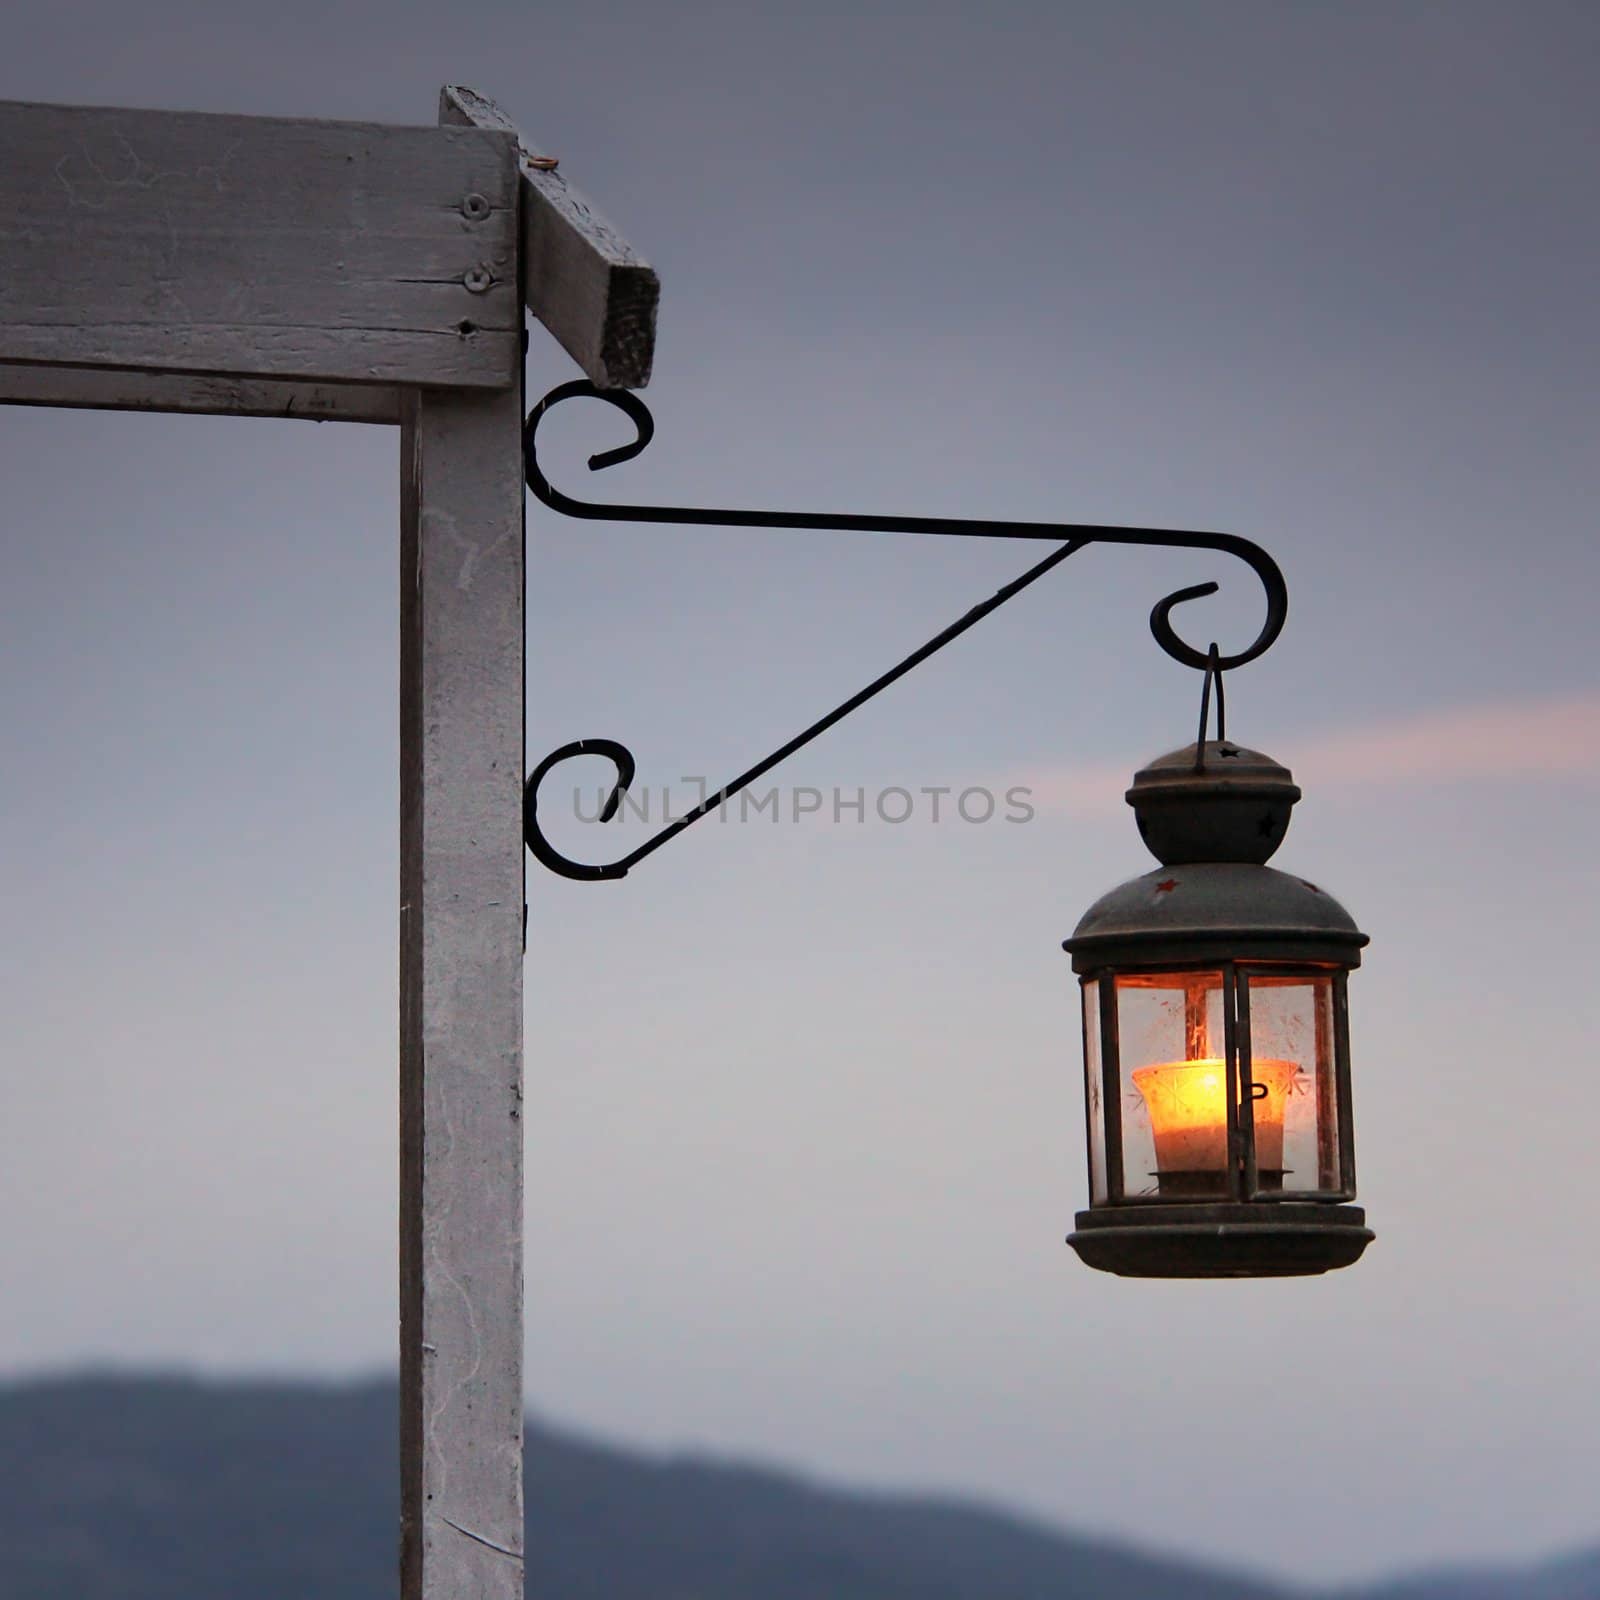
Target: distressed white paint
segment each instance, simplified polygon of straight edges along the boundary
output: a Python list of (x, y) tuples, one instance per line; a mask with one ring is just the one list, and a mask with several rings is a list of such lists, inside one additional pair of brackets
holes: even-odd
[(522, 317), (518, 289), (518, 185), (514, 137), (499, 129), (403, 127), (0, 102), (0, 360), (303, 380), (505, 388), (520, 371)]
[(506, 131), (518, 137), (522, 198), (522, 251), (525, 300), (530, 311), (546, 326), (594, 383), (601, 387), (641, 388), (648, 382), (652, 364), (659, 284), (656, 273), (591, 204), (518, 135), (514, 123), (490, 99), (466, 87), (448, 86), (441, 92), (440, 121)]
[(521, 396), (516, 389), (500, 395), (419, 393), (409, 399), (402, 432), (401, 829), (401, 1427), (403, 1600), (520, 1600), (522, 1593), (522, 937), (524, 906), (521, 795), (523, 767), (523, 485), (520, 454)]

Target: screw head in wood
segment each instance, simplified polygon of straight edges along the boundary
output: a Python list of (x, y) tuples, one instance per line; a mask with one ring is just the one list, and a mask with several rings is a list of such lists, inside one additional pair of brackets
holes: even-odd
[(494, 280), (493, 273), (487, 265), (481, 263), (465, 272), (462, 282), (467, 290), (475, 294), (482, 294), (489, 290)]
[(466, 195), (462, 200), (460, 206), (461, 214), (470, 221), (481, 221), (487, 219), (491, 212), (490, 202), (482, 194), (474, 192)]

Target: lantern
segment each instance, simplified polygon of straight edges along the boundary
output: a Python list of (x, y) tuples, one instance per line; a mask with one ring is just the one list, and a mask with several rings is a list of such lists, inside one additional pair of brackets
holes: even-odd
[(1090, 1200), (1068, 1241), (1087, 1265), (1131, 1277), (1235, 1277), (1313, 1274), (1352, 1264), (1372, 1238), (1356, 1196), (1345, 981), (1367, 940), (1341, 905), (1320, 886), (1268, 866), (1301, 793), (1287, 769), (1263, 755), (1219, 738), (1162, 756), (1137, 774), (1127, 797), (1159, 868), (1112, 890), (1089, 909), (1065, 944), (1082, 990)]

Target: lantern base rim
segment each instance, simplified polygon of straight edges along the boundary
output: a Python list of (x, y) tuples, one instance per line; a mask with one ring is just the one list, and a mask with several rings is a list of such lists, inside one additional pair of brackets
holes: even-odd
[(1087, 1266), (1122, 1276), (1156, 1278), (1226, 1278), (1315, 1275), (1354, 1264), (1374, 1237), (1359, 1206), (1310, 1202), (1151, 1204), (1077, 1212), (1074, 1232), (1066, 1239)]

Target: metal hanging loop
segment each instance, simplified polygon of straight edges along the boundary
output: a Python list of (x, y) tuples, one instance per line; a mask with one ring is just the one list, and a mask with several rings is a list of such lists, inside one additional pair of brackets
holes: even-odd
[(598, 399), (622, 412), (635, 425), (634, 439), (589, 457), (590, 470), (602, 470), (640, 455), (654, 437), (654, 419), (645, 404), (631, 391), (602, 389), (583, 379), (553, 388), (530, 412), (522, 435), (527, 485), (542, 503), (571, 517), (595, 520), (787, 529), (909, 533), (923, 535), (1061, 541), (1062, 546), (859, 692), (620, 861), (602, 865), (576, 863), (558, 853), (544, 836), (538, 822), (537, 791), (540, 781), (561, 761), (583, 754), (602, 754), (617, 766), (617, 778), (601, 819), (613, 818), (636, 769), (633, 754), (615, 740), (589, 739), (569, 743), (545, 758), (530, 776), (525, 793), (525, 826), (529, 848), (550, 870), (575, 879), (620, 878), (636, 862), (769, 770), (1084, 546), (1095, 543), (1220, 551), (1243, 561), (1258, 576), (1266, 601), (1266, 618), (1254, 641), (1235, 655), (1221, 657), (1214, 643), (1203, 653), (1179, 637), (1169, 618), (1179, 604), (1217, 592), (1215, 581), (1190, 586), (1166, 596), (1152, 610), (1149, 623), (1154, 639), (1171, 658), (1206, 673), (1205, 693), (1216, 681), (1220, 706), (1220, 672), (1254, 661), (1276, 641), (1287, 617), (1288, 591), (1280, 569), (1264, 549), (1247, 539), (1222, 533), (1109, 525), (637, 505), (582, 501), (554, 487), (538, 460), (537, 433), (550, 409), (571, 398)]
[(1216, 740), (1220, 743), (1226, 741), (1225, 720), (1225, 701), (1218, 645), (1213, 641), (1209, 648), (1203, 676), (1200, 714), (1196, 745), (1195, 768), (1199, 771), (1204, 765), (1211, 697), (1214, 685), (1216, 701)]

